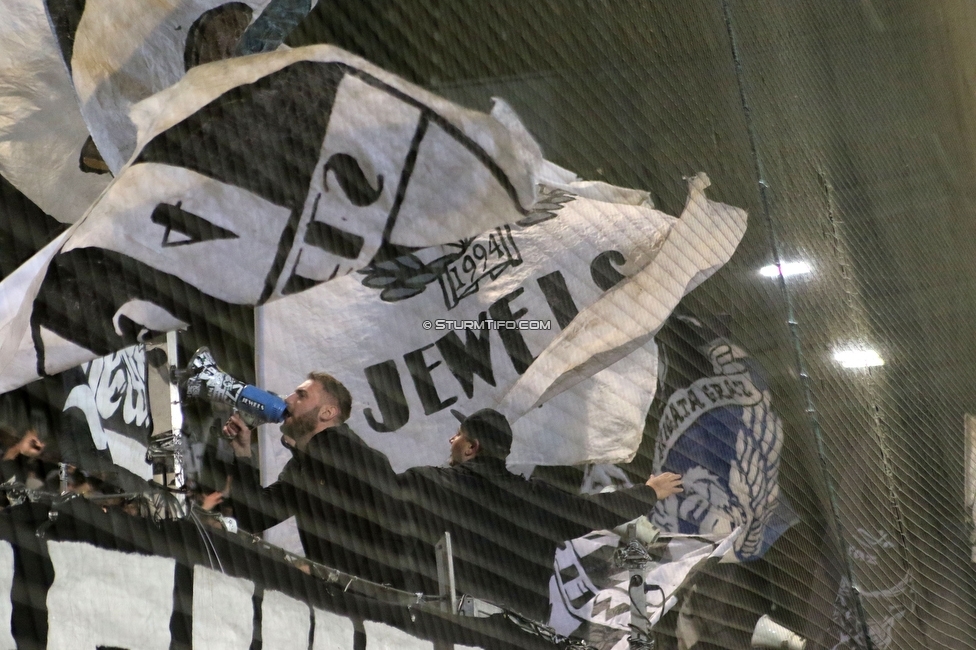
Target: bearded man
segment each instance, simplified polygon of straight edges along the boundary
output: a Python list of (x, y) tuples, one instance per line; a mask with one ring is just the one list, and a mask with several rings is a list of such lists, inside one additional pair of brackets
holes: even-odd
[(350, 415), (352, 402), (349, 390), (331, 375), (314, 371), (285, 400), (288, 409), (280, 430), (294, 452), (275, 483), (262, 489), (257, 470), (251, 462), (251, 431), (236, 413), (224, 424), (223, 432), (230, 440), (236, 459), (231, 491), (235, 517), (243, 528), (257, 534), (291, 516), (296, 516), (301, 541), (307, 558), (347, 573), (380, 583), (402, 586), (398, 536), (392, 529), (396, 477), (386, 456), (366, 444), (345, 422)]

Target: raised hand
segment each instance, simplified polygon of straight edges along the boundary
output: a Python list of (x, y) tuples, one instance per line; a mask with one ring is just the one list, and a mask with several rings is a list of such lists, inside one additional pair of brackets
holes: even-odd
[(666, 472), (656, 476), (652, 474), (645, 484), (654, 489), (658, 500), (664, 499), (672, 495), (683, 491), (681, 484), (681, 475), (669, 472)]

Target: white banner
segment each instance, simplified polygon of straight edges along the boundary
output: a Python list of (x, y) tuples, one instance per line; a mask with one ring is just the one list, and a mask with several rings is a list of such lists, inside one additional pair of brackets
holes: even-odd
[(45, 212), (61, 222), (72, 223), (78, 219), (112, 180), (110, 176), (84, 164), (83, 152), (89, 133), (82, 116), (76, 95), (45, 12), (43, 0), (4, 0), (0, 25), (0, 174)]
[(140, 101), (178, 82), (192, 66), (230, 56), (243, 33), (271, 0), (168, 0), (164, 2), (132, 2), (128, 0), (87, 0), (83, 4), (70, 0), (44, 0), (81, 105), (81, 109), (95, 142), (111, 170), (117, 174), (135, 151), (137, 132), (129, 117), (130, 108)]
[(521, 219), (535, 199), (535, 168), (542, 162), (538, 148), (521, 129), (512, 131), (493, 117), (458, 107), (340, 50), (324, 45), (227, 60), (194, 68), (180, 83), (148, 99), (134, 109), (139, 125), (139, 151), (89, 211), (65, 235), (0, 284), (0, 392), (148, 339), (159, 332), (207, 321), (210, 305), (222, 302), (255, 305), (361, 269), (386, 247), (431, 247)]
[[(617, 286), (628, 287), (650, 275), (650, 269), (666, 270), (674, 256), (691, 260), (680, 273), (645, 285), (646, 299), (668, 305), (719, 267), (708, 252), (740, 241), (745, 229), (745, 212), (706, 200), (700, 178), (692, 180), (688, 206), (680, 221), (640, 203), (612, 203), (560, 190), (544, 191), (536, 211), (516, 225), (493, 229), (473, 238), (375, 264), (361, 272), (262, 308), (258, 327), (259, 384), (287, 395), (313, 369), (332, 373), (349, 388), (355, 400), (350, 425), (371, 445), (387, 454), (396, 470), (445, 462), (448, 439), (459, 426), (450, 410), (466, 413), (498, 406), (544, 357), (559, 358), (560, 342), (585, 315), (600, 326), (617, 322)], [(584, 367), (591, 375), (513, 421), (514, 439), (511, 464), (568, 464), (628, 461), (636, 451), (657, 382), (658, 357), (652, 335), (671, 307), (636, 312), (624, 304), (625, 316), (638, 322), (623, 334), (643, 336), (634, 349), (601, 369), (596, 362)], [(676, 224), (700, 220), (704, 214), (715, 227), (673, 240)], [(566, 343), (599, 351), (601, 340), (585, 340), (585, 332)], [(264, 466), (266, 477), (275, 477), (285, 457)], [(627, 345), (623, 335), (614, 344)]]

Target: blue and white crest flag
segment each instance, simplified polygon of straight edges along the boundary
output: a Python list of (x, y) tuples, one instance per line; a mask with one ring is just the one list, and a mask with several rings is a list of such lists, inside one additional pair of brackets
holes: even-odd
[(772, 409), (771, 396), (762, 368), (748, 354), (697, 319), (677, 315), (659, 335), (662, 363), (661, 392), (652, 414), (660, 418), (654, 452), (653, 473), (669, 471), (681, 474), (684, 491), (657, 503), (652, 521), (664, 531), (686, 534), (724, 534), (740, 525), (743, 530), (735, 545), (735, 555), (740, 561), (760, 557), (779, 535), (795, 521), (793, 513), (780, 496), (778, 478), (784, 433), (782, 421)]
[(0, 392), (151, 338), (156, 333), (203, 323), (220, 303), (256, 305), (359, 270), (392, 250), (419, 248), (455, 241), (523, 218), (535, 199), (535, 174), (542, 157), (523, 129), (511, 130), (491, 116), (458, 107), (334, 47), (315, 46), (227, 60), (194, 67), (182, 81), (140, 103), (131, 113), (138, 130), (137, 152), (82, 220), (0, 284)]

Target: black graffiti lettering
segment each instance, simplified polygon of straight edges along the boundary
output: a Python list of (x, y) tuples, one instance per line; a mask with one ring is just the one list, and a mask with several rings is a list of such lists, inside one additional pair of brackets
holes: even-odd
[(595, 284), (603, 291), (607, 291), (626, 277), (613, 267), (622, 265), (627, 261), (623, 254), (615, 250), (601, 252), (591, 263), (590, 268), (591, 276)]
[[(176, 206), (163, 203), (157, 205), (153, 211), (150, 218), (152, 222), (165, 228), (161, 245), (165, 248), (193, 244), (220, 239), (235, 239), (239, 236), (230, 230), (219, 226), (202, 217), (182, 209), (182, 202), (177, 202)], [(173, 232), (181, 234), (184, 238), (173, 237)]]
[(429, 365), (423, 355), (424, 350), (432, 348), (435, 344), (430, 344), (417, 350), (412, 351), (404, 355), (404, 360), (415, 385), (426, 415), (430, 415), (444, 409), (458, 401), (457, 395), (442, 401), (437, 392), (430, 371), (441, 365), (441, 361), (436, 361)]
[(538, 279), (537, 282), (560, 328), (564, 330), (578, 313), (578, 309), (568, 289), (565, 279), (560, 271), (556, 271)]
[(378, 174), (375, 189), (371, 185), (355, 157), (344, 153), (337, 153), (330, 157), (323, 169), (323, 187), (329, 192), (328, 175), (331, 170), (334, 174), (340, 187), (350, 202), (357, 207), (367, 206), (377, 201), (383, 191), (384, 177)]
[[(314, 221), (321, 196), (319, 193), (316, 197), (312, 210), (312, 221), (307, 225), (304, 242), (333, 254), (351, 259), (357, 258), (364, 243), (363, 238), (321, 222)], [(318, 284), (316, 280), (302, 276), (296, 272), (304, 251), (299, 250), (292, 268), (291, 274), (282, 288), (282, 295), (289, 295), (307, 290)], [(340, 269), (338, 263), (326, 281), (334, 279)]]
[[(519, 375), (523, 374), (534, 360), (519, 330), (505, 328), (498, 331), (505, 349)], [(520, 287), (500, 298), (489, 307), (489, 313), (492, 319), (498, 321), (516, 321), (527, 313), (527, 308), (522, 308), (513, 313), (510, 304), (513, 300), (523, 293), (524, 289)]]
[(390, 432), (395, 431), (404, 426), (409, 418), (409, 408), (404, 393), (398, 370), (393, 360), (388, 360), (364, 369), (365, 376), (374, 396), (382, 421), (378, 421), (373, 415), (372, 410), (368, 407), (364, 409), (364, 415), (370, 427), (377, 432)]
[[(469, 329), (465, 331), (465, 342), (454, 332), (450, 332), (439, 340), (435, 344), (446, 364), (463, 389), (466, 396), (470, 399), (473, 395), (473, 377), (475, 373), (491, 386), (496, 385), (491, 365), (490, 352), (490, 330), (486, 328), (477, 331)], [(487, 316), (486, 312), (482, 312), (479, 316), (479, 321), (484, 322)]]

